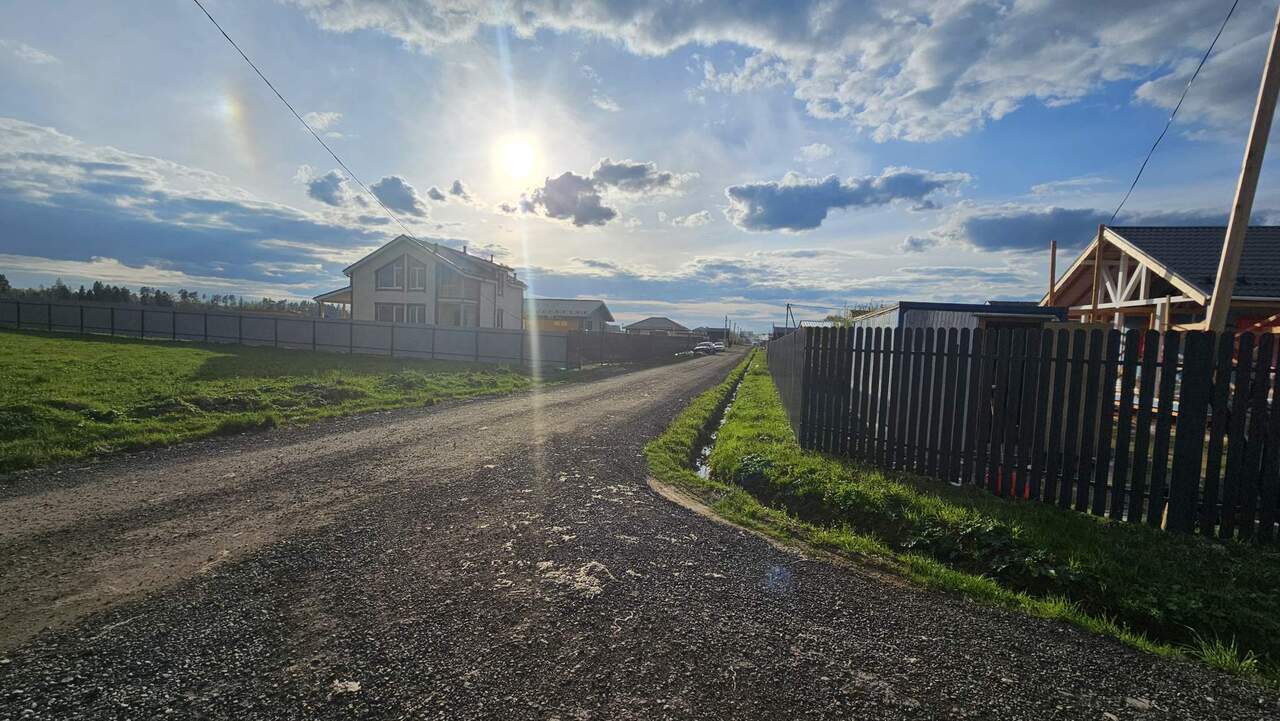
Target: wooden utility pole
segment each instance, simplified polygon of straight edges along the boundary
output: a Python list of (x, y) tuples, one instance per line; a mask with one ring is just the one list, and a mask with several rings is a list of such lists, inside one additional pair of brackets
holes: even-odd
[(1050, 247), (1049, 272), (1049, 286), (1047, 298), (1047, 304), (1050, 308), (1055, 305), (1056, 267), (1056, 261), (1057, 247), (1056, 240), (1050, 240)]
[(1236, 280), (1250, 216), (1280, 87), (1280, 44), (1280, 9), (1278, 9), (1267, 58), (1265, 63), (1250, 133), (1246, 146), (1241, 172), (1224, 241), (1215, 283), (1206, 313), (1205, 327), (1212, 331), (1220, 331), (1224, 329)]

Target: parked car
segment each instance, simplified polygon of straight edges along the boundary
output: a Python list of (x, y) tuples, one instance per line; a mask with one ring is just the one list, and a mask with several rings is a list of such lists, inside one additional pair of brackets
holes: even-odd
[(697, 353), (709, 355), (715, 354), (719, 351), (712, 342), (701, 342), (694, 346), (693, 351)]
[(725, 351), (726, 347), (723, 342), (714, 342), (713, 344), (717, 352)]

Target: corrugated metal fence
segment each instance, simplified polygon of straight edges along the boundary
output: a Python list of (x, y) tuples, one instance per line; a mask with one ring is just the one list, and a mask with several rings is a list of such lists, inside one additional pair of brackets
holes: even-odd
[(866, 460), (886, 469), (909, 471), (954, 483), (981, 485), (998, 495), (1037, 500), (1101, 516), (1223, 538), (1274, 540), (1280, 502), (1280, 404), (1277, 400), (1276, 347), (1271, 335), (1083, 330), (1001, 330), (803, 328), (768, 345), (769, 368), (802, 447)]
[(224, 312), (167, 307), (29, 301), (0, 298), (0, 327), (145, 338), (258, 345), (303, 349), (489, 363), (560, 366), (580, 364), (581, 359), (571, 353), (569, 333), (542, 333), (536, 337), (522, 330), (413, 325), (329, 319), (259, 313)]

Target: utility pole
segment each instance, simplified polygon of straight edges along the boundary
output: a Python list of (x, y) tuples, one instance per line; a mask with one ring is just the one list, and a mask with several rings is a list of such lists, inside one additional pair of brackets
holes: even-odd
[(1224, 241), (1215, 283), (1207, 309), (1204, 327), (1211, 331), (1220, 331), (1224, 329), (1237, 275), (1260, 172), (1280, 87), (1280, 46), (1280, 9), (1278, 9), (1261, 82), (1249, 137), (1247, 142), (1240, 176)]

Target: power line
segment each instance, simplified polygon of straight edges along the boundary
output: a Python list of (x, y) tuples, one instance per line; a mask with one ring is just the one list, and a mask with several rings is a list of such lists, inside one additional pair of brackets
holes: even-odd
[(1171, 113), (1163, 129), (1154, 142), (1124, 197), (1113, 213), (1108, 223), (1112, 223), (1131, 195), (1156, 149), (1167, 133), (1178, 111), (1182, 105), (1192, 85), (1216, 44), (1238, 4), (1239, 0), (1234, 0), (1232, 5), (1212, 41), (1202, 57), (1195, 70), (1188, 80), (1177, 103)]
[(199, 0), (193, 0), (194, 4), (201, 10), (227, 41), (304, 127), (352, 179), (381, 207), (383, 211), (403, 229), (408, 236), (414, 237), (412, 231), (383, 203), (347, 165), (303, 118), (259, 68), (229, 35)]

